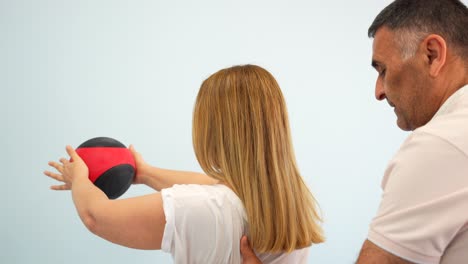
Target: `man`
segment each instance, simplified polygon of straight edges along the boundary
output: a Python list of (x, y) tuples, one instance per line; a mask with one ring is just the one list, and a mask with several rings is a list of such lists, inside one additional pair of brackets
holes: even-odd
[[(468, 263), (468, 9), (458, 0), (396, 0), (380, 12), (368, 30), (369, 36), (374, 38), (372, 64), (378, 73), (375, 92), (377, 100), (387, 100), (397, 116), (397, 124), (402, 130), (413, 131), (390, 162), (385, 172), (382, 182), (383, 195), (379, 209), (370, 226), (368, 238), (363, 245), (357, 262), (361, 264), (370, 263), (451, 263)], [(248, 241), (244, 237), (240, 243), (245, 263), (259, 263), (248, 246)]]

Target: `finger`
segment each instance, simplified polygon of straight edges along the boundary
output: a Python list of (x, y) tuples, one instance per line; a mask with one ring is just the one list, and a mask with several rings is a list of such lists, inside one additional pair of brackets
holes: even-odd
[(59, 191), (70, 190), (70, 186), (66, 185), (54, 185), (50, 187), (50, 189)]
[(242, 263), (261, 263), (256, 256), (249, 244), (248, 238), (245, 236), (244, 235), (241, 239), (240, 249), (243, 259), (244, 262)]
[(60, 158), (59, 161), (64, 165), (68, 164), (70, 161), (69, 160), (64, 158)]
[(44, 174), (49, 177), (58, 181), (64, 182), (63, 176), (60, 174), (55, 173), (48, 171), (44, 171)]
[(54, 168), (61, 173), (63, 172), (63, 166), (60, 164), (56, 162), (52, 161), (48, 162), (48, 165)]
[(130, 144), (129, 149), (131, 153), (135, 156), (137, 153), (136, 149), (135, 148), (132, 144)]
[(133, 145), (131, 145), (130, 144), (129, 149), (132, 155), (135, 160), (135, 161), (140, 160), (142, 159), (140, 153), (138, 153), (135, 149)]
[(75, 161), (81, 160), (80, 156), (79, 156), (73, 148), (69, 145), (67, 145), (66, 148), (66, 150), (68, 154), (74, 162)]

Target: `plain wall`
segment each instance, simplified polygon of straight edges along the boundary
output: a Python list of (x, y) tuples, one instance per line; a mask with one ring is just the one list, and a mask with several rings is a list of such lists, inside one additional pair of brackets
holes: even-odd
[[(66, 157), (65, 144), (77, 145), (95, 136), (109, 136), (136, 147), (146, 160), (156, 166), (173, 169), (201, 171), (193, 152), (191, 138), (191, 123), (193, 104), (201, 82), (217, 70), (234, 65), (252, 63), (266, 68), (277, 78), (287, 101), (294, 144), (300, 170), (318, 201), (323, 212), (327, 242), (311, 248), (310, 263), (353, 263), (367, 234), (368, 226), (378, 207), (381, 192), (380, 183), (386, 164), (408, 134), (397, 129), (394, 113), (386, 102), (377, 102), (374, 97), (374, 85), (377, 74), (371, 67), (372, 39), (367, 38), (367, 30), (373, 19), (390, 1), (317, 1), (249, 1), (243, 0), (231, 1), (209, 0), (192, 1), (44, 0), (0, 0), (0, 71), (1, 177), (0, 263), (123, 263), (172, 263), (171, 256), (160, 251), (145, 251), (129, 249), (108, 242), (90, 233), (80, 221), (72, 202), (70, 192), (55, 192), (48, 189), (55, 182), (43, 175), (48, 161)], [(122, 198), (151, 193), (151, 189), (144, 186), (132, 186)]]

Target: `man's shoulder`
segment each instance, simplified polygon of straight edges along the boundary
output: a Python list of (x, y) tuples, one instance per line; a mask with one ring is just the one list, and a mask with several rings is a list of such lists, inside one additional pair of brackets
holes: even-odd
[(382, 188), (385, 190), (396, 190), (399, 195), (409, 200), (413, 195), (416, 187), (433, 194), (443, 191), (442, 185), (446, 185), (447, 189), (455, 190), (462, 186), (467, 187), (468, 183), (466, 176), (468, 172), (468, 130), (459, 130), (453, 131), (445, 130), (441, 131), (428, 126), (421, 129), (415, 130), (406, 140), (388, 164), (382, 182)]
[(443, 141), (452, 146), (458, 149), (466, 155), (468, 155), (468, 108), (464, 108), (449, 114), (437, 117), (432, 120), (426, 125), (415, 130), (411, 136), (412, 141), (417, 141), (423, 138), (429, 148), (433, 142)]

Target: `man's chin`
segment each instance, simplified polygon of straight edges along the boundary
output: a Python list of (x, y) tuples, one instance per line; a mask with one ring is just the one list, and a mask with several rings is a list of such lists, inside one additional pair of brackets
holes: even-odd
[(414, 130), (409, 124), (400, 118), (397, 118), (397, 125), (401, 130), (406, 131), (410, 131)]

